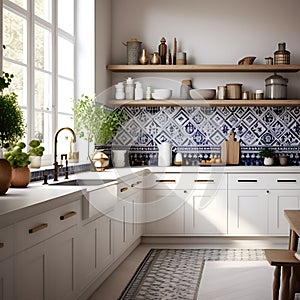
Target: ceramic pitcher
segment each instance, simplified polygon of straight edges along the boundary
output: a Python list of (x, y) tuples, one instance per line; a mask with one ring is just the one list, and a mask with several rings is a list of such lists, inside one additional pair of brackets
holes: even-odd
[(158, 159), (158, 166), (170, 166), (171, 164), (172, 158), (171, 147), (171, 143), (169, 142), (162, 142), (162, 143), (158, 145), (159, 152)]

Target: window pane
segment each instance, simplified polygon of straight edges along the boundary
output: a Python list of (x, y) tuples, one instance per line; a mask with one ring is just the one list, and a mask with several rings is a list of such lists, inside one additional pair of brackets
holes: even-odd
[(74, 129), (74, 120), (70, 117), (72, 116), (68, 115), (58, 114), (58, 128), (66, 127), (66, 126), (71, 128)]
[(50, 113), (46, 113), (37, 111), (36, 110), (35, 115), (35, 116), (34, 137), (41, 140), (45, 149), (45, 154), (53, 153), (52, 152), (52, 117)]
[(26, 77), (27, 79), (26, 67), (24, 67), (8, 62), (4, 60), (3, 65), (3, 70), (9, 73), (14, 75), (14, 77), (11, 84), (9, 88), (10, 91), (14, 91), (18, 96), (18, 101), (20, 105), (24, 107), (27, 106), (27, 82)]
[(51, 34), (49, 31), (37, 25), (35, 27), (35, 66), (42, 69), (46, 70), (51, 71), (52, 61), (52, 53), (51, 48), (52, 50)]
[(9, 0), (12, 2), (19, 6), (20, 6), (25, 9), (27, 8), (27, 0)]
[(3, 14), (3, 32), (4, 30), (3, 39), (3, 44), (7, 47), (4, 51), (4, 56), (17, 61), (25, 63), (27, 62), (26, 40), (26, 21), (22, 18), (4, 9)]
[(73, 107), (74, 91), (73, 93), (74, 89), (73, 81), (67, 80), (60, 78), (58, 80), (58, 112), (68, 113), (73, 114), (72, 107)]
[[(41, 18), (47, 21), (50, 21), (51, 19), (51, 15), (52, 9), (51, 5), (52, 1), (48, 0), (36, 0), (34, 1), (34, 5), (35, 15), (36, 15)], [(58, 2), (60, 2), (59, 0)]]
[(52, 111), (52, 84), (51, 75), (48, 74), (43, 72), (37, 71), (35, 73), (35, 109), (39, 109), (43, 110)]
[(73, 79), (74, 75), (74, 45), (66, 40), (62, 38), (58, 38), (58, 74), (59, 76), (63, 76), (68, 78)]
[(74, 33), (74, 0), (59, 0), (61, 1), (57, 1), (58, 7), (58, 27), (63, 30), (71, 34), (72, 36)]

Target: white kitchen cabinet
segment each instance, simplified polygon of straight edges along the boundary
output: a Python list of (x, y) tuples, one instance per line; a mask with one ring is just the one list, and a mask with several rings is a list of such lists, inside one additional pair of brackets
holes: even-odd
[(75, 282), (76, 270), (75, 262), (77, 258), (76, 253), (77, 225), (81, 211), (80, 200), (74, 202), (24, 220), (15, 224), (16, 244), (16, 250), (14, 268), (14, 283), (15, 299), (19, 300), (34, 299), (74, 299), (76, 286)]
[(140, 237), (143, 232), (143, 224), (138, 220), (143, 220), (144, 208), (142, 204), (144, 202), (143, 195), (143, 180), (141, 176), (135, 177), (130, 176), (127, 178), (125, 177), (122, 182), (118, 184), (118, 202), (115, 207), (113, 216), (114, 220), (113, 224), (114, 228), (114, 252), (115, 258), (117, 258)]
[(288, 173), (277, 173), (259, 174), (228, 174), (228, 234), (234, 234), (289, 235), (289, 227), (284, 217), (284, 209), (299, 209), (299, 190), (300, 174)]
[(248, 235), (267, 234), (268, 232), (268, 198), (266, 190), (228, 190), (228, 234)]
[(46, 299), (52, 300), (55, 299), (74, 299), (75, 295), (75, 265), (76, 253), (75, 249), (76, 231), (76, 227), (74, 226), (32, 247), (17, 253), (15, 257), (15, 299), (19, 300)]
[(284, 215), (284, 210), (291, 209), (299, 209), (300, 201), (300, 190), (270, 190), (269, 193), (269, 234), (288, 234), (290, 227)]
[(185, 234), (193, 234), (208, 235), (221, 234), (223, 235), (227, 233), (227, 190), (187, 190), (188, 195), (187, 199), (185, 203)]
[(85, 224), (82, 224), (79, 229), (78, 246), (78, 257), (80, 258), (77, 262), (77, 281), (78, 289), (81, 290), (86, 287), (113, 261), (113, 235), (112, 220), (107, 216), (103, 215)]
[(10, 300), (14, 299), (13, 294), (13, 258), (9, 258), (2, 261), (0, 263), (0, 300)]
[(106, 216), (102, 216), (99, 220), (99, 237), (98, 241), (99, 245), (99, 251), (100, 271), (102, 271), (113, 262), (114, 257), (113, 254), (113, 224), (112, 219)]
[(13, 299), (13, 256), (14, 252), (13, 241), (13, 227), (12, 225), (0, 229), (0, 300), (8, 300)]
[(185, 190), (145, 190), (146, 214), (146, 223), (145, 228), (146, 234), (184, 234), (184, 203), (187, 196)]

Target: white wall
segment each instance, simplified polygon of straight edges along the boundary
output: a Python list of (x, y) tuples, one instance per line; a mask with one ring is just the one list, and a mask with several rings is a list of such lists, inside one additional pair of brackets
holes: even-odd
[[(188, 63), (193, 64), (235, 64), (242, 58), (246, 56), (257, 56), (255, 63), (264, 63), (264, 57), (273, 56), (279, 42), (286, 42), (287, 48), (291, 53), (291, 63), (296, 64), (300, 62), (300, 41), (299, 37), (300, 19), (299, 15), (300, 7), (300, 0), (255, 0), (250, 1), (242, 0), (153, 0), (149, 1), (141, 0), (112, 0), (112, 53), (111, 60), (106, 63), (126, 64), (126, 47), (121, 44), (133, 37), (138, 38), (149, 53), (156, 51), (162, 36), (166, 37), (168, 46), (173, 47), (173, 38), (177, 37), (179, 51), (187, 51)], [(239, 73), (171, 74), (137, 74), (131, 74), (135, 77), (159, 76), (172, 78), (179, 81), (188, 78), (193, 79), (194, 87), (202, 87), (213, 88), (218, 85), (233, 82), (242, 82), (245, 88), (254, 89), (264, 88), (264, 80), (271, 74), (265, 73), (258, 74), (254, 73), (249, 74)], [(300, 98), (300, 74), (292, 74), (281, 74), (289, 79), (288, 92), (288, 98)], [(113, 74), (113, 83), (125, 79), (130, 74)]]

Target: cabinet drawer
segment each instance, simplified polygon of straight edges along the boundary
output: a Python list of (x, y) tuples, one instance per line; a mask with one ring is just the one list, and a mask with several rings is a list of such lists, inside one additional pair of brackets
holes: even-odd
[(186, 181), (187, 179), (184, 175), (186, 174), (182, 173), (173, 173), (169, 172), (171, 173), (153, 173), (146, 178), (145, 187), (148, 189), (164, 189), (164, 190), (168, 189), (170, 190), (184, 188), (188, 188), (192, 185), (190, 183)]
[(13, 225), (0, 229), (0, 261), (12, 255), (13, 255)]
[(143, 185), (143, 180), (142, 176), (140, 177), (136, 177), (126, 178), (126, 177), (118, 184), (117, 188), (117, 192), (118, 198), (124, 199), (128, 197), (134, 193), (138, 189), (143, 189), (144, 183)]
[(284, 189), (299, 189), (300, 185), (300, 174), (290, 174), (287, 173), (283, 174), (228, 174), (228, 188), (231, 189)]
[(20, 251), (41, 242), (58, 233), (63, 231), (68, 228), (74, 225), (78, 222), (81, 212), (81, 206), (80, 201), (76, 201), (46, 212), (27, 219), (20, 222), (16, 223), (15, 228), (15, 241), (16, 251)]
[(154, 173), (150, 175), (152, 176), (148, 176), (145, 185), (147, 188), (156, 189), (171, 189), (169, 190), (178, 189), (225, 189), (227, 186), (227, 179), (226, 175), (222, 174), (214, 173)]
[(218, 173), (199, 173), (197, 174), (184, 174), (186, 178), (186, 181), (192, 184), (192, 189), (201, 190), (211, 190), (226, 189), (227, 187), (227, 176), (226, 174)]

